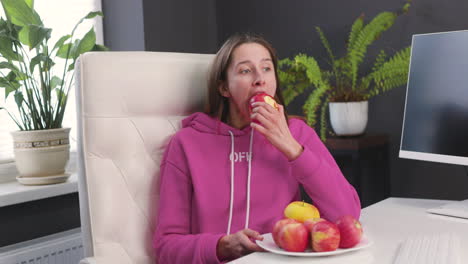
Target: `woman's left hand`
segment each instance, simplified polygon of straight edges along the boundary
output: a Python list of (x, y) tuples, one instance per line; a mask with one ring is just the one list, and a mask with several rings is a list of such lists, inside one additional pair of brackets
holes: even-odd
[(290, 131), (284, 113), (284, 107), (278, 104), (278, 110), (264, 102), (256, 102), (252, 104), (253, 107), (251, 117), (252, 120), (257, 120), (260, 124), (251, 121), (251, 126), (266, 137), (269, 142), (283, 153), (290, 161), (295, 159), (302, 153), (303, 149), (302, 145), (295, 140)]

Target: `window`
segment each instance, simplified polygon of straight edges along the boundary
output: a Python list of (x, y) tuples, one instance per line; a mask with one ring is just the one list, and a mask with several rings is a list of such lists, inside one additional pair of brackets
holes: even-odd
[[(101, 10), (101, 0), (34, 0), (34, 7), (41, 17), (46, 27), (53, 29), (51, 38), (49, 42), (51, 46), (62, 36), (70, 33), (77, 22), (89, 12)], [(0, 166), (4, 163), (9, 163), (13, 161), (13, 150), (10, 132), (18, 129), (15, 124), (8, 115), (6, 111), (0, 111)], [(75, 152), (76, 146), (76, 135), (75, 92), (73, 88), (69, 91), (69, 97), (63, 123), (63, 127), (71, 127), (70, 137), (71, 143), (71, 150)], [(97, 43), (103, 44), (102, 17), (97, 17), (92, 20), (86, 20), (80, 25), (75, 34), (80, 38), (94, 25)], [(13, 113), (17, 114), (16, 110), (17, 108), (11, 93), (5, 102), (4, 89), (0, 87), (0, 106), (3, 106)], [(56, 60), (55, 70), (64, 69), (60, 65), (61, 59)]]

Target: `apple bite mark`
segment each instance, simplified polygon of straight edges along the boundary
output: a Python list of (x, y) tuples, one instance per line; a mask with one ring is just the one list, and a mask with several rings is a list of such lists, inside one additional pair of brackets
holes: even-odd
[(250, 110), (252, 110), (252, 104), (256, 102), (264, 102), (275, 108), (277, 110), (279, 110), (279, 107), (274, 98), (269, 95), (266, 93), (257, 93), (252, 96), (249, 101)]
[(279, 110), (278, 104), (276, 102), (273, 98), (269, 96), (265, 96), (264, 99), (265, 102), (276, 109), (277, 110)]

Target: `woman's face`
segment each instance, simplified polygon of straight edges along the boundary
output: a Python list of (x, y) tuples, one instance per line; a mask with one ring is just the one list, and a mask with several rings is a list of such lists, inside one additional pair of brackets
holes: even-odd
[(260, 44), (254, 43), (246, 43), (239, 46), (233, 51), (230, 64), (227, 70), (227, 83), (220, 87), (220, 91), (223, 96), (229, 98), (230, 104), (230, 112), (231, 118), (238, 118), (245, 122), (250, 122), (249, 104), (249, 100), (255, 93), (264, 92), (273, 97), (276, 92), (276, 80), (273, 61), (268, 50)]

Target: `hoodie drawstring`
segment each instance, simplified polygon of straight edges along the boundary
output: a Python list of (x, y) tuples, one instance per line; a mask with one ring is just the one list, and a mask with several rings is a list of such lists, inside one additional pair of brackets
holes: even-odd
[(248, 167), (248, 172), (247, 191), (246, 212), (245, 229), (247, 229), (249, 224), (250, 203), (250, 196), (251, 176), (251, 168), (252, 154), (253, 138), (253, 134), (254, 130), (252, 127), (251, 132), (249, 148)]
[[(247, 183), (246, 212), (245, 229), (247, 229), (249, 224), (250, 206), (250, 197), (251, 175), (251, 166), (252, 156), (253, 140), (254, 130), (252, 127), (251, 131), (249, 148), (248, 163), (248, 176)], [(231, 228), (233, 211), (234, 193), (234, 137), (233, 132), (229, 131), (231, 138), (231, 152), (230, 156), (231, 162), (231, 187), (230, 202), (229, 217), (227, 231), (227, 233), (229, 236)]]
[(231, 152), (230, 156), (231, 162), (231, 184), (230, 203), (230, 207), (228, 225), (227, 232), (228, 236), (230, 233), (232, 218), (233, 209), (234, 191), (234, 136), (232, 132), (230, 131), (229, 131), (231, 138)]

